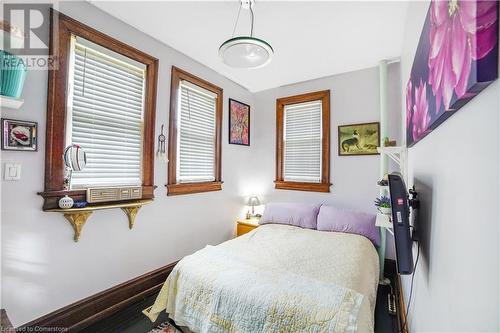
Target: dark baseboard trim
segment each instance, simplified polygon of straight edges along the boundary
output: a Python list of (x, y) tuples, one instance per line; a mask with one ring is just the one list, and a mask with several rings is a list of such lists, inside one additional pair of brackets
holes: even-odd
[(64, 332), (76, 332), (117, 312), (146, 297), (158, 292), (161, 288), (163, 283), (178, 262), (175, 262), (135, 278), (71, 304), (25, 324), (16, 329), (21, 332), (35, 332), (34, 328), (64, 328)]
[(5, 310), (6, 309), (0, 309), (0, 332), (4, 333), (15, 333), (15, 331), (11, 322)]
[[(398, 315), (399, 331), (402, 333), (409, 333), (409, 326), (406, 322), (405, 324), (406, 318), (405, 319), (406, 307), (402, 287), (400, 275), (397, 275), (394, 282), (396, 287), (397, 307)], [(404, 324), (404, 329), (403, 327)]]

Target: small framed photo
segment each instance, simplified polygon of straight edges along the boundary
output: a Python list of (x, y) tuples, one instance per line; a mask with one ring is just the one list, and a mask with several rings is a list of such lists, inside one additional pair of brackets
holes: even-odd
[(378, 153), (377, 149), (380, 145), (380, 122), (373, 122), (371, 123), (367, 123), (347, 125), (342, 125), (338, 127), (338, 145), (339, 143), (338, 152), (339, 156), (370, 155), (377, 155)]
[(6, 119), (2, 118), (2, 150), (31, 151), (37, 151), (38, 145), (37, 137), (38, 133), (37, 123), (35, 122), (18, 120)]
[(250, 146), (250, 106), (248, 105), (232, 99), (229, 99), (229, 144), (234, 144), (241, 145)]

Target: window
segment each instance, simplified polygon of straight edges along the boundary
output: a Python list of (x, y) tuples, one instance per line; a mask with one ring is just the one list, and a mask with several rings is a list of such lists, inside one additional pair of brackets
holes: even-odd
[(221, 137), (222, 105), (223, 89), (172, 66), (171, 97), (169, 133), (169, 156), (167, 194), (174, 195), (194, 193), (221, 190)]
[(285, 181), (308, 182), (317, 183), (321, 183), (321, 125), (322, 103), (320, 99), (317, 101), (307, 102), (296, 104), (285, 105), (283, 117), (284, 127), (284, 134), (283, 138), (284, 146), (283, 177)]
[(144, 101), (145, 66), (79, 37), (73, 36), (71, 42), (70, 70), (67, 103), (66, 146), (77, 144), (83, 148), (87, 155), (87, 164), (82, 171), (73, 173), (72, 188), (83, 188), (99, 185), (108, 186), (131, 185), (142, 185), (141, 167), (142, 139), (142, 129)]
[[(66, 193), (76, 200), (86, 200), (86, 189), (90, 187), (110, 186), (142, 186), (142, 199), (153, 198), (154, 126), (158, 60), (140, 51), (76, 21), (56, 11), (52, 11), (52, 26), (58, 25), (52, 32), (51, 53), (58, 61), (56, 69), (49, 71), (49, 79), (46, 144), (45, 189), (41, 194), (44, 198), (44, 209), (56, 208), (58, 199)], [(82, 171), (73, 172), (72, 187), (69, 191), (64, 190), (64, 163), (62, 157), (65, 147), (71, 144), (79, 144), (87, 154), (87, 165)]]
[(276, 175), (275, 188), (280, 189), (325, 192), (329, 192), (330, 185), (330, 152), (329, 148), (330, 138), (330, 119), (329, 90), (277, 99), (277, 107)]
[(217, 95), (209, 91), (183, 80), (180, 84), (180, 116), (178, 119), (178, 136), (179, 144), (178, 149), (179, 155), (177, 171), (177, 179), (179, 183), (204, 182), (215, 181), (215, 131), (216, 125), (215, 120), (216, 112)]

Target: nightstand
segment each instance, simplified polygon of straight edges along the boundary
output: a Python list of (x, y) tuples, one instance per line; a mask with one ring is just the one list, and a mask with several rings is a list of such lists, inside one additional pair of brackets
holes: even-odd
[(247, 233), (251, 231), (259, 226), (258, 221), (259, 223), (259, 219), (255, 218), (251, 218), (253, 219), (241, 219), (237, 221), (236, 235), (237, 237)]

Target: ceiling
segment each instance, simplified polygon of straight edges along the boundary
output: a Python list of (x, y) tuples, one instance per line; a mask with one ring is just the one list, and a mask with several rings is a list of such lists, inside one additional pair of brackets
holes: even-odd
[[(408, 6), (408, 2), (392, 1), (325, 1), (321, 2), (301, 1), (272, 1), (258, 0), (254, 8), (255, 17), (254, 36), (268, 41), (274, 48), (275, 54), (271, 63), (263, 68), (253, 69), (232, 69), (219, 60), (218, 49), (221, 43), (231, 37), (239, 5), (239, 0), (213, 1), (93, 1), (93, 4), (101, 9), (209, 67), (253, 92), (340, 73), (376, 66), (379, 60), (399, 57), (403, 40), (403, 29)], [(250, 25), (249, 12), (242, 9), (236, 35), (248, 34)]]

